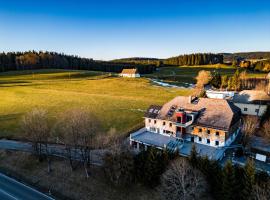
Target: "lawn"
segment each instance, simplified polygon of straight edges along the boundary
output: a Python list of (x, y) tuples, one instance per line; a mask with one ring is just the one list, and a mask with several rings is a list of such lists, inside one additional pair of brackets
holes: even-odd
[[(172, 82), (180, 86), (184, 86), (188, 84), (187, 83), (191, 84), (195, 84), (196, 82), (195, 78), (197, 75), (199, 71), (204, 70), (213, 71), (217, 71), (222, 75), (226, 75), (230, 76), (233, 75), (236, 69), (234, 67), (222, 64), (218, 64), (214, 65), (210, 65), (190, 66), (168, 67), (162, 67), (158, 69), (155, 73), (151, 74), (145, 75), (145, 77), (159, 79), (163, 80), (167, 82)], [(251, 77), (263, 77), (267, 74), (265, 73), (256, 72), (256, 73), (250, 71), (246, 73)], [(244, 69), (240, 70), (243, 71)]]
[(34, 71), (23, 71), (0, 73), (0, 136), (4, 136), (21, 137), (20, 124), (20, 120), (25, 113), (36, 107), (46, 109), (52, 122), (55, 122), (65, 110), (79, 107), (95, 114), (102, 123), (102, 129), (105, 134), (111, 128), (115, 128), (118, 134), (124, 133), (131, 128), (142, 122), (143, 113), (148, 106), (152, 104), (161, 104), (178, 95), (188, 95), (191, 90), (172, 88), (163, 88), (152, 84), (149, 80), (144, 78), (136, 79), (120, 78), (112, 74), (99, 72), (81, 71), (53, 70), (38, 70)]

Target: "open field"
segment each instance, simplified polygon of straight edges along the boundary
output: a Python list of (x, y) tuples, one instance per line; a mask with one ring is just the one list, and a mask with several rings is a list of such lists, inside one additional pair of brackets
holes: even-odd
[(119, 134), (123, 133), (140, 123), (145, 109), (152, 104), (161, 104), (178, 95), (188, 95), (191, 90), (172, 88), (164, 88), (152, 85), (150, 81), (144, 78), (134, 79), (119, 78), (107, 73), (83, 71), (51, 70), (38, 70), (34, 71), (25, 71), (9, 72), (0, 74), (0, 136), (21, 137), (20, 126), (20, 121), (22, 116), (28, 111), (36, 107), (43, 108), (48, 110), (51, 121), (55, 122), (64, 111), (73, 108), (81, 107), (93, 113), (99, 118), (102, 123), (104, 133), (111, 128), (115, 128)]
[[(210, 65), (190, 66), (168, 67), (162, 67), (158, 69), (155, 73), (146, 75), (144, 76), (150, 78), (160, 79), (164, 80), (168, 82), (174, 82), (174, 84), (176, 84), (180, 86), (185, 86), (187, 82), (188, 84), (192, 84), (196, 83), (195, 78), (200, 70), (205, 70), (212, 71), (216, 70), (217, 72), (218, 70), (221, 75), (233, 75), (235, 71), (235, 68), (231, 66), (221, 64), (218, 64), (214, 65)], [(266, 73), (262, 73), (256, 72), (257, 73), (251, 72), (247, 72), (250, 77), (265, 77)]]

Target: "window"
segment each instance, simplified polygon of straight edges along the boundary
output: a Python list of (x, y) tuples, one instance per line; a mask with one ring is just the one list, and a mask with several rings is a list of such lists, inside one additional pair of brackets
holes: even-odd
[(217, 136), (219, 136), (219, 132), (217, 130), (216, 135)]
[(210, 144), (210, 139), (207, 139), (207, 144)]
[(172, 127), (172, 123), (170, 123), (169, 126)]
[(219, 141), (215, 141), (215, 145), (218, 146), (219, 146)]
[(258, 113), (259, 113), (259, 109), (255, 109), (255, 112)]
[(147, 120), (150, 122), (148, 123), (151, 123), (151, 119)]
[(207, 130), (207, 133), (210, 134), (210, 130)]
[(248, 111), (248, 108), (244, 108), (244, 111)]
[(166, 124), (166, 122), (163, 122), (163, 126), (167, 125)]
[(154, 120), (154, 124), (156, 124), (156, 120)]
[(198, 138), (199, 140), (200, 143), (202, 140), (202, 138), (201, 137)]
[(202, 129), (200, 128), (197, 130), (200, 132), (202, 132)]

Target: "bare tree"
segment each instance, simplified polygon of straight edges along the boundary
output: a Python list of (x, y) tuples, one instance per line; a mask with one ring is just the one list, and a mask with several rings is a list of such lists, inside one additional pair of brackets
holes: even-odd
[(243, 119), (242, 132), (243, 136), (242, 134), (243, 145), (245, 146), (249, 146), (251, 137), (253, 136), (255, 132), (259, 122), (258, 118), (255, 116), (245, 116)]
[(260, 82), (256, 82), (255, 85), (255, 90), (260, 91), (265, 91), (266, 89), (266, 83)]
[(212, 77), (212, 76), (210, 71), (202, 70), (200, 71), (199, 72), (196, 78), (197, 82), (196, 87), (201, 88), (202, 88), (211, 81)]
[(241, 84), (241, 86), (239, 87), (243, 88), (247, 88), (248, 76), (248, 75), (246, 71), (242, 71), (244, 72), (241, 72), (239, 76)]
[(270, 183), (268, 180), (268, 183), (264, 186), (263, 187), (258, 185), (258, 184), (255, 185), (253, 190), (254, 196), (256, 200), (269, 200), (270, 198)]
[(264, 137), (265, 138), (270, 142), (270, 119), (266, 121), (265, 121), (263, 125), (263, 129)]
[(41, 109), (35, 109), (29, 112), (24, 116), (23, 117), (21, 125), (23, 131), (26, 135), (26, 136), (32, 143), (34, 152), (35, 152), (41, 162), (43, 156), (46, 156), (48, 163), (48, 172), (52, 171), (51, 170), (51, 164), (50, 155), (48, 147), (48, 143), (51, 135), (51, 129), (48, 122), (48, 118), (47, 113), (45, 110)]
[(110, 149), (104, 154), (103, 159), (103, 167), (104, 173), (109, 182), (116, 186), (124, 186), (124, 187), (128, 186), (133, 182), (134, 178), (134, 159), (132, 154), (126, 146), (122, 145), (118, 142), (114, 142)]
[(90, 113), (87, 112), (82, 109), (73, 109), (64, 113), (64, 114), (59, 125), (60, 134), (65, 144), (67, 155), (69, 159), (70, 163), (72, 169), (74, 169), (73, 160), (78, 159), (82, 162), (85, 169), (86, 177), (89, 178), (89, 167), (91, 163), (91, 150), (94, 145), (94, 138), (97, 134), (100, 128), (100, 124), (96, 117)]
[(161, 180), (161, 193), (162, 199), (167, 200), (176, 200), (183, 199), (183, 200), (200, 199), (206, 193), (207, 189), (207, 183), (204, 177), (201, 172), (195, 169), (189, 164), (187, 160), (183, 158), (179, 158), (172, 163), (171, 164), (166, 172), (162, 175)]

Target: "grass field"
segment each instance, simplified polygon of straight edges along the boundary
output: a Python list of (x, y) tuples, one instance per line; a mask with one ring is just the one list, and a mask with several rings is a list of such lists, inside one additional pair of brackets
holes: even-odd
[(64, 111), (72, 108), (81, 107), (95, 114), (99, 118), (102, 123), (104, 132), (114, 127), (120, 135), (142, 121), (143, 113), (146, 108), (152, 104), (161, 104), (178, 95), (188, 95), (191, 90), (171, 88), (164, 88), (152, 85), (150, 81), (144, 78), (136, 79), (119, 78), (107, 73), (83, 71), (49, 70), (39, 70), (37, 71), (24, 71), (1, 73), (0, 76), (0, 136), (8, 136), (21, 137), (20, 126), (20, 121), (23, 115), (34, 108), (39, 107), (48, 110), (51, 121), (54, 122)]
[[(212, 71), (216, 70), (217, 72), (218, 70), (221, 75), (233, 75), (236, 69), (234, 67), (226, 65), (220, 64), (218, 64), (214, 65), (210, 65), (190, 66), (168, 67), (162, 67), (158, 69), (155, 73), (144, 76), (150, 78), (160, 79), (164, 80), (168, 82), (174, 82), (174, 84), (176, 84), (180, 86), (185, 86), (187, 82), (188, 83), (194, 84), (196, 82), (195, 78), (200, 70), (205, 70)], [(267, 74), (265, 73), (261, 73), (257, 72), (257, 73), (252, 72), (248, 72), (248, 75), (252, 77), (263, 77)]]

